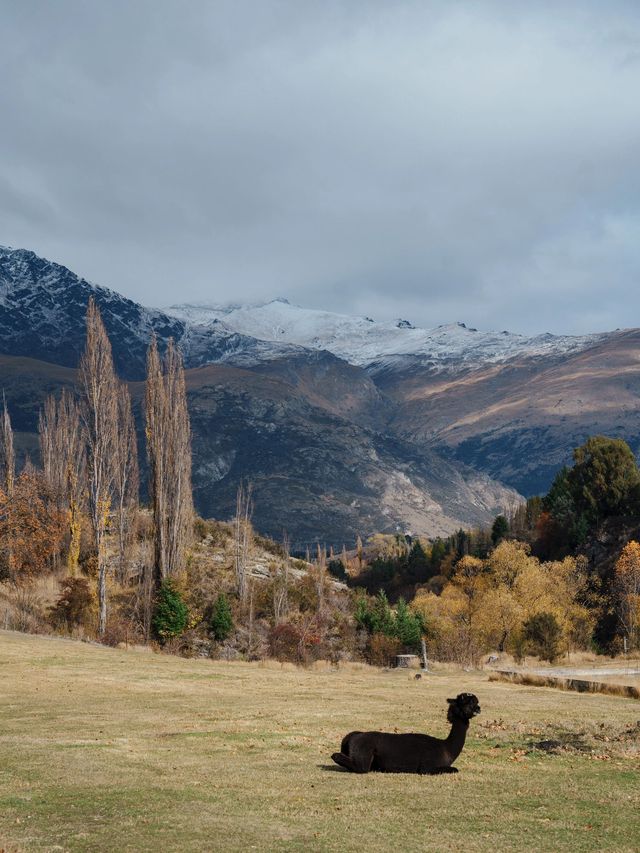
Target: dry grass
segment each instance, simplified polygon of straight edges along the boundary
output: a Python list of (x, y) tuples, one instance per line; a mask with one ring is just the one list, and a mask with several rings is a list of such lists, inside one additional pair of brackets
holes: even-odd
[(595, 681), (587, 679), (582, 679), (523, 672), (505, 671), (490, 672), (489, 681), (505, 681), (517, 684), (542, 687), (550, 687), (562, 690), (574, 690), (581, 693), (591, 692), (636, 699), (640, 699), (640, 687), (627, 683), (623, 679), (608, 681)]
[[(538, 851), (637, 850), (640, 833), (640, 744), (639, 705), (634, 700), (488, 682), (488, 674), (440, 671), (416, 681), (412, 674), (353, 668), (317, 671), (138, 654), (56, 639), (0, 632), (0, 848), (42, 851), (244, 851), (533, 850)], [(481, 698), (482, 715), (474, 721), (456, 776), (355, 775), (342, 772), (328, 760), (344, 733), (355, 727), (445, 732), (445, 698), (470, 689)]]

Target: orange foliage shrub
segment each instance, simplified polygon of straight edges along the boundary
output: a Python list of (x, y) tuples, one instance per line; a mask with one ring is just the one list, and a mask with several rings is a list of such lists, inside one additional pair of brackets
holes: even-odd
[(397, 638), (391, 637), (381, 633), (374, 633), (371, 637), (369, 643), (369, 659), (370, 663), (376, 666), (390, 666), (394, 661), (395, 656), (401, 652), (402, 648), (401, 642)]
[(11, 497), (0, 490), (0, 540), (2, 544), (0, 563), (5, 576), (15, 578), (39, 574), (50, 568), (54, 556), (60, 553), (66, 532), (66, 516), (57, 508), (54, 496), (42, 475), (25, 471), (16, 480)]

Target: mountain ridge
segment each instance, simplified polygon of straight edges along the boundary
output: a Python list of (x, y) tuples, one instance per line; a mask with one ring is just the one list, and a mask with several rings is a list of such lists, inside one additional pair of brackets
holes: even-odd
[(385, 322), (377, 322), (370, 317), (346, 315), (327, 311), (302, 308), (281, 298), (245, 305), (235, 303), (224, 306), (203, 303), (176, 305), (163, 309), (172, 317), (201, 326), (215, 327), (221, 324), (239, 333), (275, 343), (288, 343), (315, 349), (325, 349), (352, 364), (364, 367), (381, 366), (404, 357), (419, 359), (422, 366), (453, 370), (464, 369), (471, 364), (501, 362), (517, 356), (549, 356), (578, 351), (595, 345), (610, 334), (606, 332), (586, 335), (555, 335), (545, 333), (529, 337), (506, 331), (480, 331), (461, 322), (440, 325), (432, 328), (421, 328), (402, 318)]

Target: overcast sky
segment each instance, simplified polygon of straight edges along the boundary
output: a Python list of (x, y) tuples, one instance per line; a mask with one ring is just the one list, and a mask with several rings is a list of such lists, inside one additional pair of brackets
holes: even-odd
[(28, 248), (146, 304), (159, 306), (186, 301), (258, 301), (282, 295), (301, 305), (389, 319), (401, 316), (426, 326), (461, 320), (478, 327), (528, 332), (581, 332), (640, 325), (640, 2), (625, 2), (400, 0), (229, 0), (107, 0), (0, 0), (0, 244)]

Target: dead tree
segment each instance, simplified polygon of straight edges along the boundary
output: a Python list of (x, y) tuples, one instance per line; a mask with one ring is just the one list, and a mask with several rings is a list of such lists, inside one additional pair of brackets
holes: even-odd
[(146, 407), (146, 433), (150, 475), (150, 493), (152, 502), (154, 529), (154, 551), (153, 574), (154, 588), (158, 588), (165, 579), (177, 573), (184, 565), (185, 552), (191, 540), (193, 524), (193, 510), (191, 480), (191, 437), (184, 372), (181, 355), (171, 339), (162, 361), (154, 337), (149, 348), (147, 364)]
[(121, 584), (127, 581), (127, 562), (135, 532), (135, 523), (139, 494), (139, 474), (136, 432), (132, 411), (130, 394), (126, 384), (121, 383), (118, 389), (118, 431), (115, 464), (114, 490), (115, 494), (115, 516), (118, 538), (118, 574)]
[(106, 629), (107, 605), (106, 574), (107, 570), (105, 541), (114, 493), (114, 457), (117, 444), (117, 382), (114, 370), (111, 346), (98, 308), (91, 297), (87, 312), (87, 334), (86, 347), (80, 363), (80, 378), (83, 395), (83, 405), (82, 409), (88, 453), (88, 486), (89, 512), (97, 555), (98, 575), (99, 635), (103, 635)]
[(251, 519), (253, 511), (252, 490), (252, 485), (249, 481), (246, 485), (241, 481), (237, 489), (236, 504), (236, 512), (234, 520), (234, 539), (236, 586), (239, 599), (242, 605), (246, 603), (248, 587), (248, 559), (251, 541)]
[(79, 406), (69, 391), (64, 388), (59, 401), (52, 396), (48, 397), (40, 413), (38, 426), (41, 456), (44, 476), (56, 498), (60, 509), (67, 515), (69, 542), (67, 560), (68, 571), (73, 577), (77, 571), (80, 548), (82, 511), (86, 489), (86, 443)]

